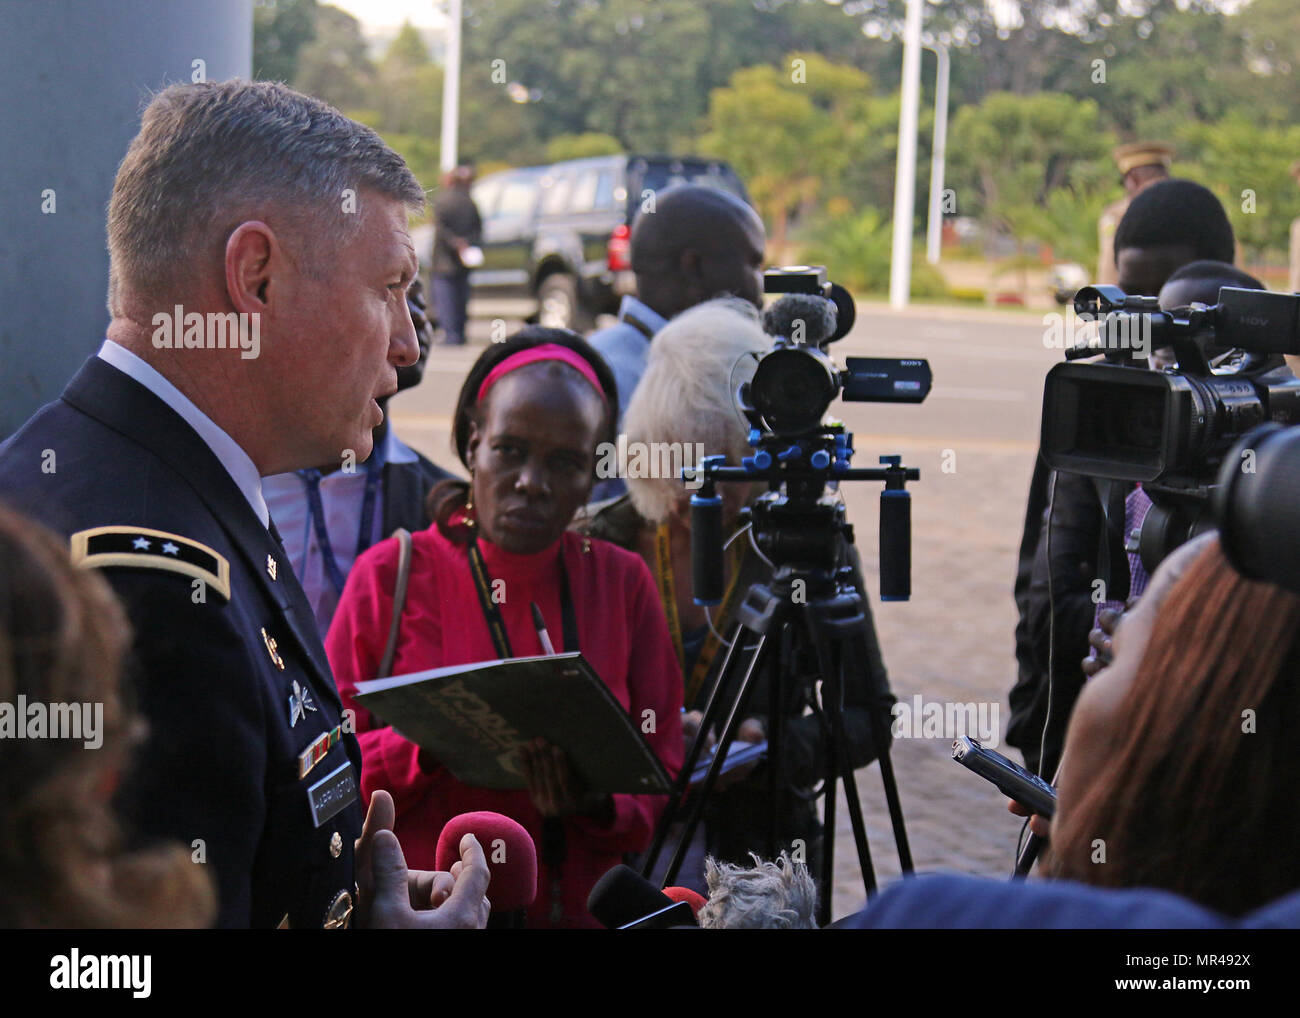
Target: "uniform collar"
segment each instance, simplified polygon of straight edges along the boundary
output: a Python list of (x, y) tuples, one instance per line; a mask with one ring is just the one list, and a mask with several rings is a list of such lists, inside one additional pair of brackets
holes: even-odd
[(248, 573), (276, 607), (312, 665), (319, 682), (313, 690), (337, 706), (337, 695), (315, 618), (284, 551), (254, 511), (229, 470), (191, 424), (151, 389), (101, 357), (90, 357), (60, 395), (63, 402), (139, 445), (187, 483), (228, 537), (232, 548), (244, 559)]
[(622, 298), (618, 316), (620, 321), (626, 322), (644, 334), (648, 340), (667, 324), (667, 319), (633, 296), (627, 295)]
[(241, 447), (164, 376), (140, 357), (110, 339), (105, 339), (97, 356), (142, 385), (164, 402), (193, 428), (227, 471), (258, 517), (264, 527), (269, 525), (269, 512), (262, 492), (260, 475), (253, 461)]

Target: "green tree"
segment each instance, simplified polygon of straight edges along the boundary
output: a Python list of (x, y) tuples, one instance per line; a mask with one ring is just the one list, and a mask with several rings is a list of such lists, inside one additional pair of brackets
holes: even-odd
[[(1107, 178), (1114, 179), (1108, 158), (1114, 140), (1101, 126), (1097, 103), (1060, 94), (1018, 95), (995, 93), (978, 106), (959, 110), (952, 123), (948, 176), (962, 211), (979, 216), (990, 230), (1014, 236), (1020, 244), (1030, 240), (1060, 244), (1051, 204), (1055, 201), (1056, 217), (1068, 217), (1070, 207), (1097, 201)], [(1061, 190), (1072, 192), (1073, 202), (1052, 196)]]
[(819, 0), (574, 0), (466, 0), (464, 37), (466, 82), (498, 76), (497, 89), (516, 82), (538, 97), (524, 107), (536, 138), (548, 139), (561, 134), (602, 133), (616, 137), (627, 151), (680, 151), (694, 135), (711, 89), (725, 85), (735, 71), (751, 65), (777, 63), (786, 52), (807, 49), (838, 61), (857, 63), (865, 59), (871, 45), (845, 10)]
[(737, 70), (726, 87), (711, 92), (705, 132), (697, 142), (701, 153), (728, 160), (744, 180), (758, 209), (772, 226), (772, 247), (780, 258), (791, 219), (819, 198), (845, 194), (849, 182), (854, 181), (864, 158), (881, 139), (874, 133), (881, 125), (872, 115), (871, 80), (856, 68), (834, 64), (815, 54), (793, 53), (779, 67), (764, 65)]
[(1250, 258), (1260, 258), (1270, 252), (1284, 253), (1288, 250), (1290, 222), (1300, 214), (1300, 189), (1290, 175), (1290, 168), (1300, 154), (1300, 126), (1277, 128), (1253, 123), (1243, 114), (1233, 114), (1214, 124), (1187, 124), (1178, 134), (1180, 155), (1188, 162), (1175, 164), (1175, 172), (1204, 184), (1218, 195), (1228, 214), (1237, 237)]
[(434, 63), (414, 27), (409, 22), (404, 24), (378, 64), (369, 93), (367, 106), (379, 113), (382, 130), (434, 139), (439, 138), (444, 71)]
[(611, 136), (594, 132), (590, 132), (579, 135), (562, 135), (551, 139), (546, 146), (546, 162), (558, 162), (567, 160), (622, 153), (623, 149), (617, 139)]
[[(808, 241), (800, 254), (805, 263), (826, 265), (835, 280), (855, 293), (883, 293), (889, 290), (892, 261), (892, 223), (875, 208), (866, 208), (854, 215), (821, 217), (809, 233)], [(939, 297), (946, 294), (947, 289), (941, 274), (927, 262), (913, 254), (910, 291), (913, 297)]]
[(366, 105), (374, 73), (358, 21), (351, 15), (333, 6), (318, 6), (316, 10), (313, 40), (300, 51), (295, 74), (290, 80), (294, 87), (344, 110)]
[(315, 27), (318, 11), (316, 0), (258, 0), (253, 10), (253, 74), (256, 79), (292, 82), (296, 76), (299, 51), (315, 37)]

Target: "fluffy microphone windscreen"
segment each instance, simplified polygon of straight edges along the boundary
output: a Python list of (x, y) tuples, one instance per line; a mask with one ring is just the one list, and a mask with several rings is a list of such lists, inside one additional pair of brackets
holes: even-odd
[(494, 812), (481, 811), (458, 815), (447, 823), (439, 836), (436, 852), (436, 869), (446, 871), (460, 859), (459, 844), (466, 832), (474, 834), (485, 854), (492, 875), (487, 893), (494, 913), (512, 911), (529, 907), (536, 897), (537, 877), (536, 847), (527, 830), (510, 818)]
[(697, 892), (689, 888), (674, 886), (664, 887), (662, 894), (676, 902), (684, 902), (688, 904), (697, 919), (701, 908), (707, 903), (707, 899)]
[(814, 295), (800, 294), (786, 294), (763, 312), (763, 329), (768, 335), (779, 336), (813, 345), (820, 344), (835, 332), (837, 314), (835, 306), (830, 301)]

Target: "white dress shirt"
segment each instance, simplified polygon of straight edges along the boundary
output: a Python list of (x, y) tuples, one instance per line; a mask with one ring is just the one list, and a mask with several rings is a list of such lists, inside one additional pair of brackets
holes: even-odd
[(97, 356), (146, 387), (186, 421), (208, 446), (230, 475), (246, 498), (264, 527), (269, 525), (269, 511), (262, 493), (261, 478), (253, 461), (239, 445), (159, 372), (142, 359), (121, 345), (106, 338)]

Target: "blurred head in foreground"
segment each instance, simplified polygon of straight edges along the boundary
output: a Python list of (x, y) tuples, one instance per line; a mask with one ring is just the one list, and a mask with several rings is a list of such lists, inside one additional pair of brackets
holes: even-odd
[[(0, 737), (0, 741), (0, 926), (72, 928), (93, 927), (195, 927), (207, 925), (215, 913), (215, 896), (207, 873), (179, 846), (127, 853), (110, 802), (140, 725), (124, 705), (119, 691), (123, 656), (131, 638), (127, 620), (105, 581), (95, 572), (70, 565), (66, 544), (39, 526), (0, 505), (0, 711), (12, 711), (3, 722), (24, 727), (27, 738)], [(43, 719), (43, 737), (33, 737), (36, 719)], [(79, 737), (52, 737), (74, 729)], [(69, 722), (75, 712), (81, 728)]]
[(1300, 826), (1290, 822), (1300, 770), (1293, 744), (1300, 718), (1300, 597), (1276, 586), (1244, 579), (1227, 561), (1215, 535), (1183, 545), (1161, 565), (1137, 607), (1124, 616), (1113, 642), (1113, 663), (1085, 686), (1070, 720), (1062, 771), (1059, 808), (1052, 825), (1051, 874), (1099, 886), (1161, 888), (1230, 915), (1242, 915), (1300, 887)]

